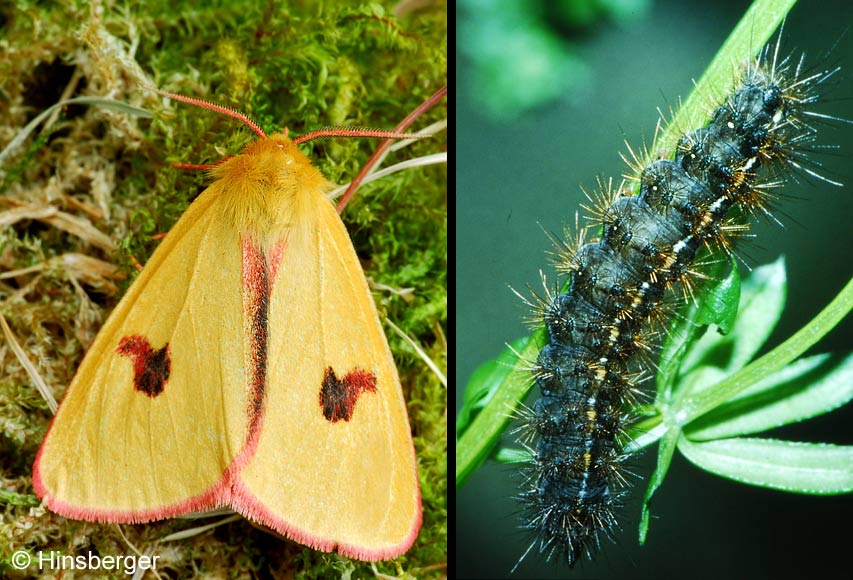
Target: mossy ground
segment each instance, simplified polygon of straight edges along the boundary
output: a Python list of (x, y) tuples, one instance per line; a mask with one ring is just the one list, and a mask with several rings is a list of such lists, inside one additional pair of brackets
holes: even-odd
[[(158, 242), (151, 236), (167, 231), (206, 183), (204, 174), (174, 169), (171, 162), (208, 163), (236, 152), (254, 136), (233, 119), (163, 99), (144, 87), (151, 85), (246, 111), (269, 133), (287, 126), (293, 135), (331, 124), (392, 128), (410, 111), (446, 83), (446, 7), (443, 3), (405, 4), (342, 2), (163, 1), (145, 2), (30, 2), (19, 0), (0, 9), (0, 148), (5, 147), (35, 115), (62, 99), (84, 95), (107, 97), (153, 112), (150, 120), (95, 106), (69, 106), (43, 126), (0, 166), (0, 311), (29, 360), (59, 400), (96, 333), (136, 273), (135, 262), (145, 263)], [(372, 566), (270, 537), (241, 519), (187, 539), (159, 543), (165, 536), (197, 525), (185, 519), (122, 527), (65, 520), (41, 508), (31, 488), (31, 466), (52, 414), (7, 341), (0, 346), (0, 474), (2, 478), (0, 534), (0, 575), (11, 578), (54, 577), (55, 570), (15, 570), (11, 558), (15, 551), (113, 555), (147, 552), (161, 556), (156, 573), (162, 578), (373, 578)], [(398, 173), (362, 188), (343, 216), (368, 277), (382, 288), (413, 288), (413, 292), (373, 291), (379, 311), (413, 337), (440, 366), (446, 365), (446, 175), (444, 167), (432, 166)], [(388, 331), (406, 394), (418, 457), (425, 521), (416, 545), (403, 558), (376, 566), (381, 573), (398, 577), (442, 577), (446, 575), (446, 391), (409, 346)], [(351, 180), (377, 143), (369, 139), (321, 140), (309, 146), (312, 159), (331, 181)], [(407, 158), (444, 149), (442, 133), (402, 152)], [(429, 112), (416, 128), (445, 117), (443, 106)], [(102, 572), (77, 572), (64, 578), (105, 577)]]

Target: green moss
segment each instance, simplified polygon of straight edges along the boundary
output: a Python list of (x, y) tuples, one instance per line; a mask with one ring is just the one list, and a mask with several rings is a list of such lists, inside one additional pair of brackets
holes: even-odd
[[(391, 3), (291, 3), (155, 1), (142, 4), (31, 3), (20, 0), (0, 8), (8, 58), (1, 59), (0, 126), (3, 146), (37, 113), (64, 96), (103, 95), (155, 112), (155, 119), (142, 120), (101, 108), (71, 107), (8, 159), (0, 175), (5, 196), (0, 209), (7, 217), (22, 207), (49, 207), (88, 224), (92, 231), (80, 233), (33, 214), (17, 220), (0, 237), (4, 271), (17, 271), (14, 276), (0, 279), (0, 311), (40, 374), (59, 398), (96, 332), (137, 272), (133, 262), (146, 263), (158, 243), (151, 235), (167, 232), (207, 182), (203, 173), (175, 170), (171, 162), (210, 163), (236, 152), (254, 136), (234, 120), (190, 106), (164, 103), (146, 84), (223, 104), (248, 113), (269, 133), (287, 127), (293, 135), (331, 124), (390, 128), (446, 82), (446, 6), (441, 3), (395, 18)], [(3, 349), (0, 399), (3, 494), (0, 534), (12, 541), (0, 550), (0, 575), (24, 578), (8, 561), (15, 550), (73, 553), (131, 554), (130, 545), (161, 555), (160, 576), (180, 579), (203, 573), (232, 578), (290, 575), (300, 578), (373, 577), (372, 566), (278, 540), (241, 521), (187, 539), (157, 544), (164, 536), (191, 526), (182, 519), (120, 528), (65, 520), (35, 506), (29, 470), (51, 415), (11, 349)], [(419, 343), (440, 366), (446, 366), (446, 169), (423, 168), (398, 173), (361, 189), (343, 215), (368, 276), (381, 287), (414, 288), (412, 294), (375, 290), (378, 309)], [(408, 399), (424, 500), (424, 526), (414, 548), (395, 562), (377, 564), (380, 571), (394, 576), (443, 577), (446, 571), (446, 391), (407, 345), (388, 332)], [(339, 183), (351, 180), (377, 144), (360, 139), (315, 141), (305, 149), (328, 178)], [(390, 159), (389, 163), (442, 149), (443, 135), (417, 143)], [(98, 261), (76, 270), (63, 257), (77, 253)], [(446, 116), (441, 106), (417, 122), (420, 128)], [(93, 239), (100, 232), (118, 247), (112, 253)], [(37, 102), (36, 95), (48, 95), (50, 103)]]

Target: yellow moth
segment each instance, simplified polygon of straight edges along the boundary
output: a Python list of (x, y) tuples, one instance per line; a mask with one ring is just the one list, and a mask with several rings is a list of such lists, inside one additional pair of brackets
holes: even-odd
[(421, 526), (421, 506), (415, 458), (405, 404), (396, 369), (354, 248), (334, 206), (324, 196), (330, 184), (284, 133), (268, 136), (243, 115), (178, 95), (169, 96), (243, 119), (261, 138), (210, 170), (214, 180), (175, 224), (104, 325), (79, 368), (41, 446), (34, 467), (34, 489), (50, 510), (69, 518), (118, 523), (139, 523), (225, 506), (278, 533), (319, 550), (332, 551), (363, 560), (391, 559), (407, 551)]

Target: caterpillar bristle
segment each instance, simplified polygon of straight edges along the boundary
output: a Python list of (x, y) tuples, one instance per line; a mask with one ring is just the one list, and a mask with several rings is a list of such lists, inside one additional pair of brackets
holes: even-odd
[(588, 226), (580, 226), (580, 214), (576, 211), (573, 228), (564, 223), (563, 230), (563, 236), (559, 237), (547, 232), (545, 232), (552, 244), (552, 248), (549, 252), (550, 261), (557, 273), (562, 275), (569, 274), (574, 266), (575, 257), (577, 250), (585, 245), (588, 240)]
[(581, 188), (589, 203), (580, 205), (587, 212), (584, 218), (587, 222), (592, 222), (592, 227), (600, 223), (605, 213), (615, 200), (620, 196), (624, 189), (624, 183), (617, 188), (613, 188), (613, 182), (612, 178), (605, 180), (599, 176), (597, 179), (597, 187), (591, 191)]
[(542, 295), (530, 285), (527, 286), (527, 294), (523, 293), (509, 285), (510, 290), (519, 298), (527, 310), (527, 314), (523, 319), (526, 325), (533, 330), (538, 328), (547, 323), (547, 314), (556, 294), (558, 294), (558, 288), (551, 289), (548, 285), (548, 282), (545, 274), (540, 270), (540, 276), (542, 287)]

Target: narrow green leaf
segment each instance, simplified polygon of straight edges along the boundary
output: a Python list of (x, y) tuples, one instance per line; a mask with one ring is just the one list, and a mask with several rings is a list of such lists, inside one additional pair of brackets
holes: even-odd
[(731, 375), (713, 388), (699, 392), (682, 402), (678, 411), (685, 423), (691, 421), (735, 397), (766, 377), (779, 370), (799, 356), (818, 341), (841, 321), (853, 307), (853, 279), (851, 279), (840, 293), (816, 316), (805, 326), (779, 346), (746, 367)]
[(656, 376), (656, 400), (663, 404), (671, 400), (685, 356), (689, 353), (690, 348), (706, 329), (694, 321), (699, 309), (692, 303), (681, 319), (676, 319), (668, 331), (666, 340), (664, 342)]
[(458, 414), (456, 427), (457, 437), (462, 434), (479, 411), (488, 404), (496, 390), (518, 363), (517, 353), (523, 351), (530, 337), (525, 337), (514, 341), (495, 358), (482, 364), (474, 371), (465, 388), (463, 397), (463, 404)]
[(729, 333), (735, 324), (741, 301), (741, 280), (737, 266), (733, 257), (729, 262), (730, 266), (728, 274), (714, 285), (712, 291), (707, 294), (700, 305), (697, 315), (696, 322), (702, 325), (714, 324), (718, 326), (719, 332), (725, 335)]
[(659, 447), (657, 459), (657, 465), (655, 470), (651, 477), (645, 493), (642, 506), (641, 517), (639, 528), (639, 543), (644, 545), (649, 526), (651, 513), (650, 506), (653, 495), (662, 484), (669, 467), (680, 436), (680, 430), (676, 427), (668, 430), (662, 438)]
[(706, 274), (711, 278), (708, 282), (699, 286), (701, 293), (697, 304), (691, 301), (669, 332), (662, 353), (657, 376), (658, 400), (665, 404), (670, 401), (676, 386), (683, 387), (684, 381), (679, 378), (690, 368), (684, 360), (689, 356), (694, 362), (700, 358), (694, 354), (699, 338), (706, 333), (708, 325), (716, 324), (721, 332), (726, 333), (730, 331), (737, 316), (741, 293), (741, 279), (735, 263), (731, 261), (711, 266)]
[(798, 360), (763, 380), (758, 382), (729, 402), (711, 411), (687, 426), (684, 431), (692, 441), (704, 441), (744, 435), (758, 432), (803, 420), (829, 412), (853, 400), (853, 354), (839, 361), (824, 354)]
[(853, 446), (842, 446), (753, 438), (738, 438), (697, 443), (692, 442), (684, 436), (678, 441), (678, 449), (695, 465), (712, 473), (743, 483), (790, 492), (817, 495), (832, 495), (853, 492)]
[[(534, 383), (531, 374), (528, 370), (516, 367), (510, 370), (487, 404), (483, 407), (457, 442), (456, 449), (456, 486), (460, 487), (471, 474), (484, 462), (499, 439), (501, 434), (511, 419), (513, 414)], [(519, 353), (521, 361), (531, 361), (536, 359), (538, 353), (547, 341), (547, 331), (543, 328), (533, 333), (523, 350)]]
[(708, 332), (698, 341), (684, 361), (682, 372), (705, 365), (712, 365), (725, 370), (728, 374), (741, 368), (756, 354), (769, 337), (781, 316), (784, 306), (786, 294), (786, 280), (784, 259), (780, 258), (773, 263), (754, 269), (751, 275), (743, 281), (740, 293), (739, 313), (728, 334), (723, 336), (716, 332)]
[(787, 293), (787, 282), (784, 257), (780, 256), (775, 262), (755, 269), (744, 282), (742, 290), (741, 311), (729, 336), (733, 343), (733, 351), (728, 364), (724, 369), (731, 372), (740, 369), (748, 363), (766, 342), (781, 317), (785, 304)]

